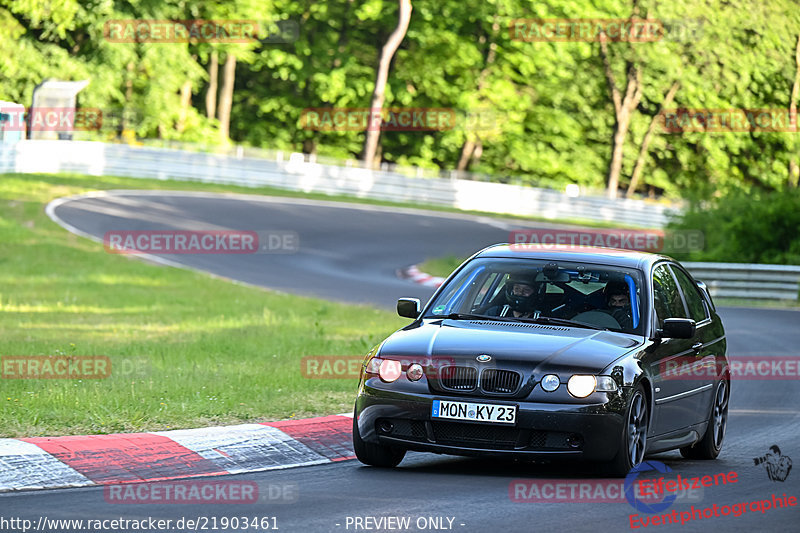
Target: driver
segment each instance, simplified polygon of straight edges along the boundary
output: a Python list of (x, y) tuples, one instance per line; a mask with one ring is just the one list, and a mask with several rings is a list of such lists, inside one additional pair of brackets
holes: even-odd
[(487, 314), (502, 316), (509, 316), (527, 318), (537, 318), (541, 312), (535, 308), (538, 298), (536, 286), (530, 278), (519, 275), (511, 274), (504, 288), (505, 304), (500, 304), (488, 310)]
[(630, 330), (633, 326), (632, 313), (628, 286), (623, 282), (608, 282), (604, 289), (607, 307), (605, 311), (615, 318), (623, 329)]

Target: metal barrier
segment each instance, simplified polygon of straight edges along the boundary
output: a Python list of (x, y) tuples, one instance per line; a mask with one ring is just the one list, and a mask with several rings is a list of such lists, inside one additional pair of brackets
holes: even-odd
[(712, 297), (722, 297), (756, 299), (775, 299), (798, 300), (798, 293), (800, 289), (800, 266), (760, 264), (713, 263), (703, 262), (682, 262), (695, 279), (705, 282), (708, 287)]
[(75, 172), (88, 174), (148, 178), (186, 180), (239, 185), (249, 187), (268, 186), (292, 190), (453, 207), (458, 209), (555, 219), (589, 220), (657, 228), (666, 225), (669, 210), (677, 206), (634, 199), (610, 199), (598, 196), (571, 196), (556, 190), (471, 180), (413, 177), (392, 172), (342, 166), (327, 165), (306, 161), (303, 154), (293, 154), (286, 160), (273, 160), (244, 156), (241, 151), (238, 156), (84, 141), (21, 141), (3, 150), (0, 172), (36, 173), (41, 172)]

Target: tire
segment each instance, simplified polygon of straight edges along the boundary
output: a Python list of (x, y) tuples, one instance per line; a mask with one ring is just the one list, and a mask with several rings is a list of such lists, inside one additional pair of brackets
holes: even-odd
[(647, 443), (647, 433), (649, 421), (649, 407), (643, 386), (640, 382), (634, 389), (629, 400), (625, 415), (625, 421), (620, 439), (620, 444), (617, 454), (607, 466), (607, 473), (613, 477), (625, 477), (632, 468), (643, 461)]
[(366, 442), (361, 439), (358, 427), (357, 418), (354, 412), (353, 423), (353, 445), (356, 456), (359, 461), (370, 466), (390, 468), (397, 466), (403, 459), (406, 453), (406, 449)]
[(716, 387), (706, 430), (702, 439), (694, 445), (681, 448), (680, 451), (682, 456), (687, 459), (710, 460), (717, 458), (722, 448), (727, 422), (730, 393), (730, 384), (728, 380), (723, 378)]

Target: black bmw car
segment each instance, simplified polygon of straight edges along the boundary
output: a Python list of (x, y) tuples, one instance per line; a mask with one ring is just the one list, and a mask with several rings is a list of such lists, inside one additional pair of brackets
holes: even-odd
[(355, 455), (364, 464), (387, 467), (399, 465), (408, 449), (449, 454), (544, 459), (577, 459), (602, 462), (610, 475), (625, 475), (648, 454), (679, 448), (686, 458), (715, 459), (720, 452), (726, 428), (730, 386), (724, 329), (707, 289), (674, 260), (660, 255), (611, 249), (502, 244), (491, 246), (474, 255), (455, 270), (421, 311), (419, 299), (402, 299), (397, 303), (398, 314), (415, 320), (371, 350), (364, 361), (355, 408), (353, 435)]

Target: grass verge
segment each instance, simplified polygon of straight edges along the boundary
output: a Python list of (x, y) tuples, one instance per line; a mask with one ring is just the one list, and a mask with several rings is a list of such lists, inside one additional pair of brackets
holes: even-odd
[(468, 258), (462, 257), (457, 257), (453, 255), (449, 255), (441, 258), (430, 258), (423, 262), (417, 265), (420, 271), (432, 276), (445, 277), (449, 276), (454, 270), (464, 262)]
[(156, 266), (105, 252), (102, 245), (66, 232), (47, 218), (43, 206), (56, 197), (100, 189), (135, 188), (230, 191), (228, 187), (117, 178), (53, 175), (2, 175), (0, 183), (0, 355), (108, 355), (113, 370), (107, 379), (0, 379), (0, 437), (146, 431), (300, 417), (351, 411), (357, 379), (306, 379), (301, 375), (300, 359), (307, 355), (363, 355), (378, 341), (407, 322), (391, 313), (364, 306), (346, 305), (245, 287), (186, 270)]

